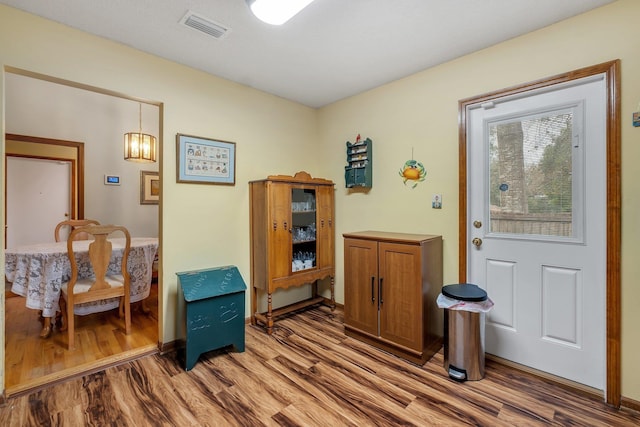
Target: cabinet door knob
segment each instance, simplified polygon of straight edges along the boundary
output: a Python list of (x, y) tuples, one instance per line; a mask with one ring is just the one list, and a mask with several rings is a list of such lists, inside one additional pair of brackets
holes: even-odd
[(383, 304), (383, 278), (380, 278), (379, 281), (379, 303), (382, 304)]

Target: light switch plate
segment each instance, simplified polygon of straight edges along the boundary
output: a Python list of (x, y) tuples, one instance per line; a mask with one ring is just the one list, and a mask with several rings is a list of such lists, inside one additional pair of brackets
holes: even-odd
[(432, 208), (435, 209), (441, 209), (442, 207), (442, 195), (440, 194), (434, 194), (432, 197)]

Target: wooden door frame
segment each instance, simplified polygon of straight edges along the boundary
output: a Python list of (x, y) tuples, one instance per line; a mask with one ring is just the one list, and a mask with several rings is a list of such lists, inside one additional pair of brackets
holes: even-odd
[(465, 99), (459, 101), (458, 121), (459, 135), (459, 281), (465, 284), (467, 277), (467, 187), (467, 169), (468, 165), (467, 152), (467, 119), (466, 110), (468, 106), (489, 101), (506, 96), (522, 93), (599, 74), (605, 74), (607, 95), (606, 104), (606, 146), (607, 204), (606, 227), (606, 379), (605, 402), (615, 407), (619, 407), (621, 403), (621, 281), (620, 273), (621, 259), (621, 130), (620, 113), (621, 106), (620, 87), (620, 59), (607, 62), (504, 89)]
[[(71, 161), (72, 171), (70, 195), (71, 199), (71, 218), (84, 219), (84, 143), (80, 142), (13, 134), (7, 133), (5, 136), (5, 141), (14, 141), (39, 144), (70, 147), (75, 149), (75, 158), (62, 158), (49, 156), (29, 155), (10, 153), (5, 152), (5, 157), (4, 161), (5, 167), (5, 183), (6, 181), (6, 158), (10, 156), (17, 157), (24, 157), (47, 160), (56, 160)], [(6, 190), (5, 188), (4, 201), (6, 213)], [(6, 216), (5, 218), (5, 243), (6, 241)]]

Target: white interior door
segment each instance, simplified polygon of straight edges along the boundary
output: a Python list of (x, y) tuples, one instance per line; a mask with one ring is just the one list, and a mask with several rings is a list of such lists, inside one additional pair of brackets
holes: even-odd
[(54, 229), (59, 222), (70, 218), (71, 208), (71, 162), (20, 157), (7, 156), (6, 204), (7, 218), (7, 226), (6, 243), (8, 248), (23, 245), (54, 241)]
[(486, 318), (486, 351), (491, 354), (602, 390), (605, 384), (606, 278), (606, 86), (603, 74), (468, 107), (468, 226), (468, 280), (486, 289), (495, 306)]

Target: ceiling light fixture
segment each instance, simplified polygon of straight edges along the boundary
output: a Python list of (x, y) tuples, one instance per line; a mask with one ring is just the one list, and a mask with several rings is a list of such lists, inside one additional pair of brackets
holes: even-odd
[(255, 16), (259, 19), (266, 23), (274, 25), (280, 25), (284, 23), (294, 16), (303, 9), (310, 4), (314, 0), (246, 0), (247, 3)]
[(139, 131), (126, 133), (124, 135), (124, 160), (146, 162), (156, 162), (156, 138), (149, 134), (142, 133), (142, 106), (140, 102), (139, 111)]

